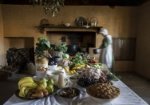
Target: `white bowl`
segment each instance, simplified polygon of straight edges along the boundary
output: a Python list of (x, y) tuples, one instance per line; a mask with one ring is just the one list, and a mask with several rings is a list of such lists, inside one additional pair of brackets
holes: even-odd
[(67, 27), (72, 26), (70, 25), (72, 24), (68, 23), (63, 24)]
[(57, 65), (50, 65), (48, 66), (48, 70), (49, 70), (53, 71), (57, 69)]
[(39, 78), (44, 78), (46, 75), (46, 71), (38, 71), (37, 69), (36, 74), (36, 76)]
[[(80, 90), (74, 87), (64, 87), (66, 88), (62, 88), (57, 91), (57, 96), (58, 96), (64, 99), (72, 99), (78, 97), (80, 94)], [(63, 93), (63, 91), (67, 89), (68, 91), (68, 88), (73, 89), (75, 90), (76, 94), (76, 96), (72, 97), (64, 97), (59, 94)]]
[(89, 28), (91, 27), (89, 25), (85, 25), (82, 27)]
[(95, 101), (95, 102), (100, 103), (103, 105), (103, 104), (107, 104), (111, 102), (113, 99), (108, 99), (98, 98), (91, 95), (87, 93), (90, 98)]
[(71, 88), (77, 89), (75, 90), (79, 93), (75, 96), (73, 97), (68, 98), (70, 97), (64, 97), (60, 95), (60, 91), (61, 92), (66, 88), (62, 88), (58, 90), (57, 89), (56, 95), (56, 99), (65, 105), (69, 105), (67, 104), (72, 105), (72, 101), (76, 99), (80, 96), (80, 90), (76, 88), (72, 87), (68, 87)]
[(90, 93), (89, 95), (89, 93), (86, 88), (86, 92), (89, 97), (93, 100), (99, 103), (104, 104), (110, 103), (110, 101), (111, 101), (115, 98), (109, 99), (99, 98), (91, 95)]

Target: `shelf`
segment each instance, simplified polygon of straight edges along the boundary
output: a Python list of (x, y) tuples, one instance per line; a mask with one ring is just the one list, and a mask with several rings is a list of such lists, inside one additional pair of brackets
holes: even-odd
[(4, 36), (4, 38), (9, 38), (7, 39), (11, 38), (10, 39), (14, 38), (15, 40), (15, 38), (18, 39), (22, 39), (31, 38), (35, 38), (33, 37), (27, 37), (15, 36)]
[(40, 32), (44, 33), (51, 32), (91, 32), (98, 33), (102, 27), (90, 27), (84, 26), (80, 27), (74, 26), (67, 26), (69, 27), (63, 26), (52, 26), (46, 25), (48, 26), (40, 26), (36, 27), (38, 28)]

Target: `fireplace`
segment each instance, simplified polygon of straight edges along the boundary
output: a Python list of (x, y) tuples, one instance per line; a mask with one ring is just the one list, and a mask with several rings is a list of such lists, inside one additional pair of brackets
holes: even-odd
[(17, 73), (26, 73), (28, 72), (27, 65), (27, 64), (32, 62), (33, 64), (34, 62), (34, 38), (30, 37), (5, 37), (5, 38), (7, 41), (8, 48), (6, 50), (6, 58), (8, 66), (12, 66), (11, 67), (16, 69), (17, 71)]
[[(85, 49), (86, 48), (88, 52), (88, 49), (92, 47), (93, 48), (98, 47), (97, 44), (97, 34), (99, 34), (99, 31), (101, 27), (83, 27), (71, 26), (67, 27), (61, 26), (52, 26), (48, 25), (50, 26), (44, 26), (46, 27), (38, 26), (41, 28), (37, 28), (41, 30), (39, 31), (42, 32), (46, 35), (48, 36), (50, 43), (55, 44), (59, 44), (61, 42), (66, 42), (68, 46), (68, 48), (69, 48), (73, 47), (78, 49), (79, 50)], [(73, 53), (69, 51), (68, 51), (68, 53)]]
[(30, 62), (34, 62), (34, 48), (18, 48), (20, 49), (15, 48), (12, 48), (8, 49), (6, 56), (7, 60), (8, 67), (9, 66), (11, 66), (19, 70), (17, 71), (20, 73), (25, 72), (26, 69), (27, 71), (27, 64)]
[[(91, 48), (92, 46), (92, 48), (96, 47), (97, 35), (99, 31), (100, 27), (92, 27), (88, 28), (84, 27), (44, 27), (43, 30), (44, 34), (46, 34), (47, 35), (49, 40), (51, 43), (52, 44), (58, 44), (61, 42), (66, 42), (68, 46), (68, 51), (67, 51), (70, 55), (74, 55), (76, 51), (82, 51), (82, 49), (87, 49), (86, 51), (88, 52), (88, 49)], [(33, 62), (34, 64), (34, 38), (32, 37), (5, 37), (6, 44), (8, 45), (6, 49), (7, 61), (8, 65), (18, 69), (18, 73), (24, 73), (28, 72), (27, 69), (27, 65), (29, 62)], [(75, 49), (75, 51), (74, 51), (71, 49)]]
[[(56, 32), (51, 33), (53, 32), (49, 33), (47, 33), (47, 36), (51, 44), (56, 44), (56, 45), (60, 43), (61, 42), (65, 42), (68, 46), (68, 53), (70, 54), (75, 53), (77, 51), (82, 51), (83, 48), (87, 48), (87, 49), (91, 47), (95, 47), (95, 41), (96, 43), (95, 38), (96, 37), (95, 33), (91, 32), (58, 32), (60, 33)], [(73, 50), (77, 50), (74, 52), (73, 51)]]

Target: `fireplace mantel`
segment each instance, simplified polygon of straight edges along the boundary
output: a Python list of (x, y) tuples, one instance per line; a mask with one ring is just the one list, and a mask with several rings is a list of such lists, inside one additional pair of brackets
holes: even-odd
[(98, 26), (100, 27), (88, 27), (84, 26), (86, 27), (82, 26), (84, 27), (72, 26), (67, 27), (65, 26), (38, 26), (38, 28), (40, 31), (41, 32), (45, 34), (47, 34), (47, 32), (90, 32), (99, 33), (99, 32), (102, 27)]
[[(39, 31), (40, 32), (45, 35), (49, 37), (50, 41), (53, 43), (57, 43), (59, 42), (61, 38), (65, 36), (67, 38), (71, 36), (73, 37), (85, 37), (80, 39), (84, 39), (83, 43), (82, 41), (81, 44), (82, 42), (85, 46), (87, 42), (87, 44), (92, 44), (92, 47), (99, 47), (99, 42), (101, 42), (100, 33), (99, 33), (101, 28), (102, 28), (101, 26), (93, 27), (79, 26), (81, 27), (77, 26), (67, 26), (69, 27), (62, 25), (64, 26), (49, 25), (50, 24), (46, 25), (41, 25), (36, 27)], [(77, 39), (79, 38), (75, 38)]]

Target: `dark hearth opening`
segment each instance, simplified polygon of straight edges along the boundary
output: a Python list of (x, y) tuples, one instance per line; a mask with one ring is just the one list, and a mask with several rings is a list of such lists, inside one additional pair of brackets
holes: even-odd
[[(34, 38), (32, 37), (6, 37), (7, 42), (8, 46), (8, 49), (6, 51), (6, 57), (8, 66), (14, 69), (16, 69), (16, 73), (29, 73), (27, 65), (30, 63), (33, 63), (34, 65)], [(13, 70), (11, 71), (10, 69), (10, 72), (13, 72)]]
[(19, 49), (15, 48), (9, 48), (7, 51), (6, 57), (7, 59), (8, 66), (12, 66), (12, 67), (17, 69), (18, 72), (16, 73), (26, 73), (27, 71), (27, 64), (31, 62), (34, 63), (34, 48), (17, 48)]
[(48, 32), (48, 38), (51, 44), (59, 44), (61, 42), (66, 42), (67, 46), (68, 46), (68, 50), (67, 53), (71, 54), (69, 55), (73, 55), (77, 52), (82, 51), (86, 49), (87, 53), (89, 51), (87, 50), (91, 47), (95, 47), (96, 45), (95, 46), (96, 40), (96, 36), (95, 32)]

